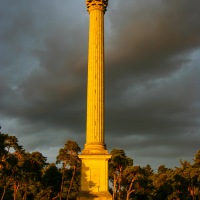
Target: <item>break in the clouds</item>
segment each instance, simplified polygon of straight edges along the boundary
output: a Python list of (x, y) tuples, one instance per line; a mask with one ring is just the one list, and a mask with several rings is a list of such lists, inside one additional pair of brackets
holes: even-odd
[[(110, 0), (105, 17), (105, 58), (106, 122), (105, 126), (106, 142), (108, 149), (117, 148), (122, 148), (135, 160), (135, 164), (149, 164), (156, 167), (163, 163), (172, 168), (178, 164), (179, 159), (191, 159), (199, 148), (200, 114), (200, 94), (199, 89), (200, 77), (200, 15), (199, 10), (200, 2), (196, 1), (180, 0), (174, 1), (154, 0), (130, 1)], [(89, 18), (84, 0), (75, 1), (71, 0), (41, 0), (23, 0), (13, 1), (1, 0), (0, 5), (0, 120), (3, 128), (2, 132), (16, 135), (23, 146), (29, 151), (40, 150), (52, 160), (57, 154), (59, 149), (67, 139), (75, 139), (83, 149), (85, 141), (87, 59), (88, 39), (88, 22)]]

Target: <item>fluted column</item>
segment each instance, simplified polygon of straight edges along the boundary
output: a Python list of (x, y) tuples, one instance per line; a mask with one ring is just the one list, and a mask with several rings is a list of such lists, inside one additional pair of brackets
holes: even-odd
[(87, 95), (87, 115), (86, 136), (86, 140), (85, 149), (105, 149), (104, 138), (104, 14), (106, 10), (108, 4), (108, 0), (86, 0), (86, 5), (90, 16), (89, 29), (89, 39), (88, 62), (88, 72)]
[(85, 147), (82, 152), (79, 156), (82, 162), (81, 169), (81, 187), (78, 195), (76, 200), (112, 200), (112, 196), (109, 192), (108, 183), (108, 161), (111, 157), (111, 156), (106, 149), (104, 141), (104, 14), (106, 10), (108, 4), (108, 0), (86, 0), (87, 9), (89, 13), (90, 17), (89, 30), (89, 41), (88, 64), (88, 73), (87, 96), (87, 119), (86, 142)]

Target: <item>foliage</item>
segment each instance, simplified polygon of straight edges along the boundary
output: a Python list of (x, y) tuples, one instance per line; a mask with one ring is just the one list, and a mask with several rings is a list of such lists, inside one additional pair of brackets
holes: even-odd
[(123, 195), (122, 194), (123, 173), (126, 167), (131, 166), (133, 165), (133, 161), (131, 158), (127, 157), (124, 151), (125, 150), (117, 149), (113, 149), (111, 152), (112, 157), (111, 158), (109, 161), (109, 177), (110, 181), (113, 185), (113, 191), (112, 189), (113, 196), (113, 200), (117, 198), (120, 199), (121, 199)]
[(72, 198), (74, 198), (77, 194), (80, 183), (78, 175), (79, 177), (80, 175), (80, 166), (81, 162), (78, 156), (78, 152), (82, 151), (76, 142), (71, 140), (67, 140), (65, 144), (64, 148), (61, 148), (57, 157), (57, 163), (62, 163), (61, 174), (62, 172), (62, 178), (60, 190), (60, 200), (65, 194), (67, 200), (71, 197)]
[[(80, 186), (80, 179), (81, 163), (78, 154), (81, 149), (75, 141), (67, 140), (63, 148), (60, 149), (58, 154), (56, 163), (46, 164), (46, 158), (39, 152), (26, 152), (19, 143), (17, 137), (0, 133), (0, 200), (8, 200), (12, 199), (17, 200), (75, 200)], [(112, 156), (109, 162), (109, 180), (112, 186), (110, 190), (113, 196), (113, 200), (136, 200), (140, 199), (145, 200), (195, 200), (200, 199), (200, 149), (194, 157), (193, 163), (186, 161), (180, 161), (180, 166), (174, 169), (166, 168), (165, 165), (161, 165), (155, 174), (150, 165), (143, 167), (133, 165), (133, 160), (125, 155), (127, 154), (121, 149), (113, 149), (111, 152)], [(56, 166), (57, 162), (61, 164), (61, 167)]]

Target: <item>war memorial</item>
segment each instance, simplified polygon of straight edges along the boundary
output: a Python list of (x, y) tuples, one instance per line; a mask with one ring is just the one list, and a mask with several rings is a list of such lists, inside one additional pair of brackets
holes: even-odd
[(89, 15), (89, 36), (88, 59), (88, 67), (87, 90), (87, 112), (86, 135), (86, 142), (83, 150), (79, 157), (82, 161), (81, 178), (81, 189), (77, 198), (77, 200), (111, 200), (112, 197), (108, 190), (108, 161), (111, 157), (106, 148), (104, 137), (104, 69), (104, 15), (106, 11), (108, 4), (108, 0), (86, 0), (86, 4)]

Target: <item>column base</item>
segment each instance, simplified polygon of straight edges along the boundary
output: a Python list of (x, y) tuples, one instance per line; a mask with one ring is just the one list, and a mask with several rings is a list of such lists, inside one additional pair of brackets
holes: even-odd
[(79, 155), (79, 157), (82, 161), (81, 172), (81, 188), (77, 198), (77, 200), (112, 200), (112, 197), (108, 190), (108, 161), (111, 157), (111, 155), (109, 154), (101, 154), (103, 155), (97, 154), (89, 154), (87, 155), (83, 153)]
[(86, 144), (85, 145), (85, 146), (81, 154), (84, 155), (92, 155), (90, 154), (99, 155), (107, 155), (108, 153), (108, 152), (105, 145), (101, 143), (88, 143)]
[(112, 197), (110, 193), (108, 192), (83, 192), (83, 191), (79, 193), (76, 199), (77, 200), (112, 200)]

